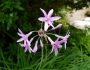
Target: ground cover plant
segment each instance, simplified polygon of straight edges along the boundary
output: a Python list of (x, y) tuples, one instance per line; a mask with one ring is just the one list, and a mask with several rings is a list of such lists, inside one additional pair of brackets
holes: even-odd
[[(73, 8), (77, 9), (81, 9), (84, 6), (88, 6), (88, 0), (82, 0), (75, 2), (75, 0), (52, 0), (44, 0), (46, 1), (38, 0), (0, 0), (0, 41), (0, 70), (90, 70), (90, 38), (89, 29), (87, 30), (80, 30), (73, 27), (68, 24), (68, 21), (65, 16), (67, 12), (72, 10)], [(53, 25), (49, 23), (45, 24), (46, 21), (44, 21), (42, 20), (46, 17), (42, 14), (45, 13), (43, 11), (44, 9), (47, 14), (51, 9), (51, 13), (53, 8), (54, 12), (50, 18), (57, 16), (57, 19), (59, 20), (54, 19), (53, 21)], [(27, 34), (32, 31), (36, 31), (36, 32), (31, 34), (29, 38), (28, 36), (28, 41), (26, 38), (26, 44), (24, 42), (20, 42), (20, 39), (18, 38), (24, 34), (22, 33)], [(58, 45), (56, 44), (51, 44), (54, 43), (58, 41), (59, 47), (54, 48), (52, 47)], [(50, 35), (47, 33), (51, 33), (56, 34), (58, 35)], [(31, 43), (27, 42), (31, 40), (33, 39), (33, 42)], [(60, 39), (59, 38), (59, 42), (57, 38), (58, 37), (64, 37)], [(26, 47), (26, 45), (27, 43), (30, 47)], [(40, 18), (42, 15), (43, 19)], [(21, 37), (21, 41), (25, 39), (22, 39)], [(61, 40), (63, 42), (60, 44)], [(36, 37), (35, 36), (35, 35), (39, 35)], [(41, 30), (41, 26), (42, 24), (42, 28)], [(35, 43), (36, 41), (36, 45), (35, 47)], [(66, 48), (65, 50), (65, 46), (66, 44)], [(52, 29), (51, 30), (51, 31), (48, 30)], [(48, 39), (48, 44), (47, 42)], [(18, 36), (19, 34), (20, 36)], [(47, 38), (46, 36), (47, 34)], [(35, 38), (33, 38), (34, 36)], [(66, 43), (67, 41), (67, 45)], [(57, 50), (58, 48), (58, 52)], [(65, 38), (67, 39), (64, 39)], [(51, 51), (52, 50), (54, 51)]]

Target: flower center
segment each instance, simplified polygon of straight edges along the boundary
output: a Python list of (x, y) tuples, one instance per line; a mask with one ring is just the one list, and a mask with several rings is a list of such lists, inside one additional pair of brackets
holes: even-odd
[(28, 36), (26, 35), (24, 35), (24, 40), (27, 40)]
[(54, 43), (54, 47), (57, 47), (57, 44)]
[(56, 42), (53, 44), (55, 49), (56, 48), (58, 47), (58, 43)]
[(38, 34), (40, 37), (44, 36), (44, 32), (45, 34), (44, 30), (40, 29), (38, 32)]
[(46, 20), (47, 21), (51, 19), (47, 17)]

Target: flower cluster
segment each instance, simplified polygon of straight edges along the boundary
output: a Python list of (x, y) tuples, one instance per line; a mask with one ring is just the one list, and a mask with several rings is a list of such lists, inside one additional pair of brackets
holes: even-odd
[[(70, 34), (68, 31), (67, 34), (64, 36), (56, 35), (58, 34), (49, 33), (49, 31), (57, 29), (61, 27), (63, 25), (61, 24), (56, 25), (58, 26), (54, 26), (53, 23), (54, 21), (59, 19), (62, 18), (58, 16), (52, 17), (53, 11), (53, 9), (51, 9), (48, 13), (48, 14), (45, 12), (46, 11), (40, 8), (41, 12), (42, 11), (44, 15), (44, 17), (39, 17), (38, 20), (43, 22), (44, 25), (43, 28), (41, 26), (40, 30), (36, 31), (31, 31), (27, 34), (25, 34), (19, 29), (18, 28), (18, 32), (19, 30), (18, 35), (22, 37), (18, 40), (16, 41), (19, 42), (20, 46), (24, 47), (25, 48), (24, 52), (29, 51), (31, 53), (32, 52), (36, 53), (34, 52), (37, 52), (38, 48), (38, 43), (43, 49), (44, 45), (42, 39), (43, 37), (47, 43), (49, 41), (51, 44), (52, 47), (51, 54), (54, 50), (56, 56), (58, 53), (58, 48), (62, 48), (62, 44), (63, 42), (65, 46), (65, 50), (66, 48), (67, 39), (69, 38)], [(32, 41), (37, 37), (38, 37), (33, 48), (31, 47)], [(51, 35), (52, 35), (56, 37), (57, 39), (54, 41), (48, 36)], [(29, 36), (33, 33), (35, 32), (38, 34), (30, 38), (30, 39), (29, 41)], [(24, 41), (22, 45), (21, 41)], [(52, 27), (51, 28), (51, 29), (48, 28)]]

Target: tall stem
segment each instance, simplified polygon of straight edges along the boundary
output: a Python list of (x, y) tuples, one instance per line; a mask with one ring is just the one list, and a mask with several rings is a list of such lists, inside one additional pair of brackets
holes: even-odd
[(46, 53), (45, 60), (46, 62), (47, 58), (47, 47), (45, 46)]
[(42, 53), (41, 54), (41, 60), (40, 64), (39, 69), (40, 70), (41, 67), (43, 62), (43, 48), (41, 48)]

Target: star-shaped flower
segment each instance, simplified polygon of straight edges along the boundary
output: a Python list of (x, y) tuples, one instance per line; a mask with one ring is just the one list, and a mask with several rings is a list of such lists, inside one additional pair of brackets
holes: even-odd
[(32, 48), (31, 47), (31, 42), (32, 42), (34, 38), (31, 38), (29, 42), (27, 39), (26, 45), (20, 43), (19, 42), (20, 46), (25, 47), (24, 52), (28, 51), (31, 52), (29, 53), (34, 52)]
[(18, 40), (16, 41), (19, 42), (24, 41), (24, 46), (26, 46), (26, 42), (28, 41), (28, 37), (33, 33), (31, 32), (27, 33), (29, 34), (25, 34), (19, 29), (17, 30), (19, 31), (18, 35), (22, 37)]
[[(38, 41), (40, 44), (39, 44), (43, 48), (44, 45), (43, 45), (43, 41), (41, 40), (42, 37), (44, 37), (47, 43), (48, 42), (47, 37), (49, 37), (48, 34), (50, 34), (50, 33), (47, 32), (51, 30), (54, 30), (61, 27), (62, 26), (62, 24), (59, 24), (54, 29), (53, 28), (45, 32), (43, 29), (40, 29), (39, 31), (35, 31), (38, 32), (38, 35), (36, 35), (30, 39), (32, 39), (32, 40), (35, 39), (35, 37), (39, 36), (38, 37), (37, 40), (36, 40), (35, 45), (34, 45), (33, 52), (35, 53), (35, 52), (37, 52), (38, 49)], [(31, 44), (31, 41), (30, 44)], [(52, 35), (52, 34), (51, 34)], [(54, 35), (55, 36), (55, 35)]]
[(43, 12), (44, 16), (45, 17), (39, 17), (38, 20), (44, 22), (45, 23), (44, 26), (44, 30), (47, 31), (47, 30), (49, 26), (49, 25), (53, 27), (54, 29), (53, 22), (54, 21), (59, 19), (62, 18), (58, 16), (52, 17), (51, 17), (53, 13), (53, 9), (50, 10), (48, 14), (42, 9), (41, 8), (39, 9)]
[[(40, 8), (41, 12), (42, 11), (44, 15), (44, 17), (40, 17), (37, 19), (43, 22), (44, 22), (44, 26), (41, 25), (41, 28), (37, 31), (31, 31), (27, 34), (24, 34), (19, 28), (18, 31), (19, 31), (18, 34), (21, 38), (16, 41), (19, 42), (20, 46), (24, 47), (24, 49), (25, 47), (24, 52), (29, 51), (31, 53), (32, 52), (36, 53), (38, 49), (38, 46), (41, 46), (43, 49), (45, 40), (47, 43), (50, 42), (52, 46), (51, 54), (54, 50), (55, 55), (59, 54), (58, 53), (58, 48), (62, 48), (62, 45), (60, 44), (64, 43), (65, 47), (66, 50), (66, 45), (68, 37), (69, 39), (70, 33), (69, 31), (66, 35), (67, 36), (61, 36), (56, 34), (50, 33), (49, 32), (49, 31), (57, 29), (61, 27), (63, 25), (61, 24), (56, 25), (58, 26), (54, 26), (53, 23), (54, 21), (59, 19), (62, 18), (58, 16), (52, 17), (53, 11), (53, 9), (51, 9), (48, 13), (48, 14), (45, 12), (46, 11)], [(52, 39), (53, 38), (50, 38), (51, 35), (56, 37), (57, 38), (54, 42)], [(37, 34), (35, 36), (31, 37), (29, 37), (32, 33), (36, 32)], [(34, 47), (33, 45), (33, 49), (32, 50), (32, 46), (31, 46), (35, 41)], [(48, 30), (50, 26), (51, 27), (53, 27), (49, 30)], [(21, 42), (24, 41), (24, 43)]]
[(70, 32), (67, 32), (66, 36), (64, 37), (63, 38), (60, 42), (60, 43), (64, 43), (64, 46), (66, 50), (67, 39), (69, 38), (70, 34)]
[(51, 53), (52, 53), (54, 49), (55, 55), (55, 57), (58, 53), (58, 48), (62, 48), (62, 46), (59, 41), (59, 38), (56, 39), (56, 41), (53, 41), (49, 36), (48, 39), (51, 43), (52, 47)]

